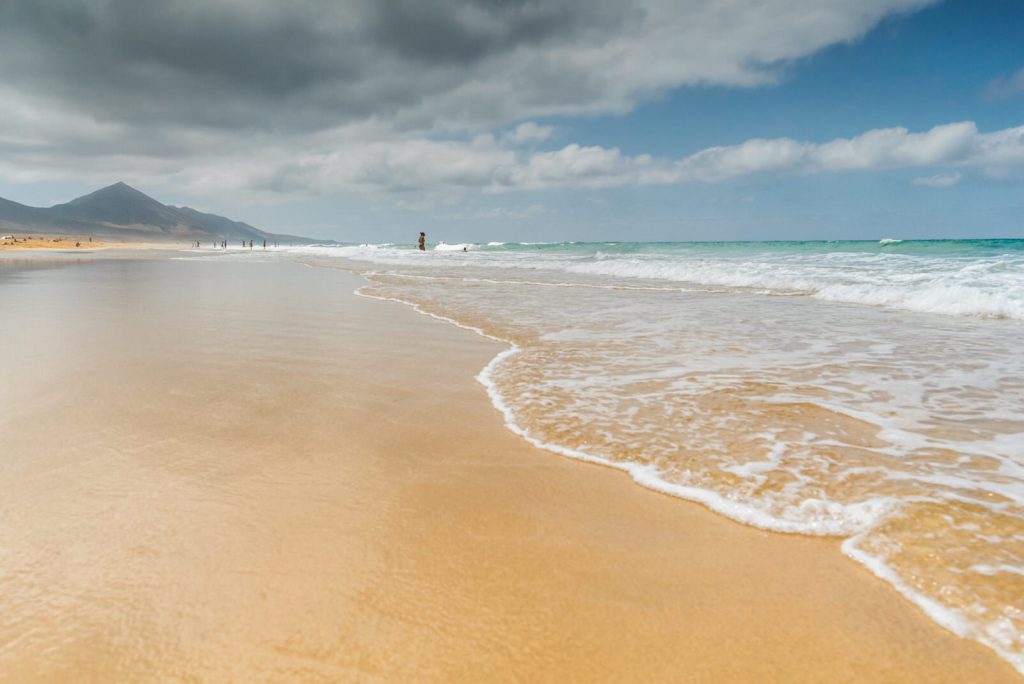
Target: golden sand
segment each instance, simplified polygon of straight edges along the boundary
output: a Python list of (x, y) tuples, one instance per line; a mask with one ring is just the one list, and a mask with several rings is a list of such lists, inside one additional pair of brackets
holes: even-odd
[[(146, 243), (118, 241), (106, 239), (102, 240), (94, 238), (91, 242), (88, 237), (46, 236), (23, 236), (17, 235), (10, 239), (0, 239), (0, 251), (27, 250), (59, 250), (78, 249), (87, 250), (122, 248), (142, 248), (152, 246)], [(159, 245), (167, 247), (171, 245)]]
[[(7, 681), (890, 681), (895, 682), (1016, 681), (1014, 670), (979, 645), (948, 634), (881, 582), (840, 554), (836, 540), (770, 534), (733, 523), (700, 507), (640, 488), (621, 473), (536, 450), (506, 430), (473, 376), (501, 347), (395, 304), (360, 299), (349, 294), (360, 282), (347, 274), (289, 264), (207, 263), (161, 260), (77, 265), (1, 284), (0, 455), (0, 680)], [(60, 297), (85, 285), (92, 294), (72, 304)]]

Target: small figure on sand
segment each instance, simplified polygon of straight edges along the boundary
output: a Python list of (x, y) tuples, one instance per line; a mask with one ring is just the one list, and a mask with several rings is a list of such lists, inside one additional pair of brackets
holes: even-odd
[(425, 232), (420, 231), (418, 241), (418, 249), (421, 251), (425, 251)]

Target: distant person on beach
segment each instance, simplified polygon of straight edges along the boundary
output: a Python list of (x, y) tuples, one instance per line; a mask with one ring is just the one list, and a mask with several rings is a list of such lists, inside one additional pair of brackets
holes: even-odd
[(418, 240), (418, 249), (421, 251), (425, 251), (425, 232), (420, 232)]

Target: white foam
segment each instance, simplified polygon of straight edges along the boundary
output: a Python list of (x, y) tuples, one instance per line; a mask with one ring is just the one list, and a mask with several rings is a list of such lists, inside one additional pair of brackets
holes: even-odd
[[(512, 250), (474, 252), (472, 266), (482, 268), (546, 270), (610, 279), (609, 285), (621, 284), (622, 280), (659, 280), (694, 285), (746, 289), (770, 295), (809, 295), (825, 301), (874, 306), (936, 314), (1024, 320), (1024, 254), (975, 257), (925, 257), (890, 253), (746, 254), (737, 257), (666, 253), (626, 254), (596, 251), (590, 255), (567, 251)], [(422, 265), (416, 250), (374, 245), (351, 246), (308, 246), (292, 248), (292, 252), (347, 258), (396, 265)], [(439, 253), (473, 251), (471, 243), (439, 244), (432, 250)], [(551, 243), (520, 243), (526, 245)]]
[(1007, 565), (1007, 564), (992, 565), (982, 564), (971, 565), (969, 570), (981, 574), (989, 576), (994, 576), (1002, 573), (1020, 575), (1024, 576), (1024, 567)]
[[(417, 262), (384, 249), (403, 266), (380, 272), (388, 279), (357, 291), (362, 296), (399, 302), (420, 312), (507, 345), (477, 375), (508, 429), (535, 446), (563, 456), (622, 470), (641, 486), (701, 504), (742, 523), (771, 531), (848, 537), (843, 551), (908, 597), (938, 623), (956, 633), (985, 643), (1020, 669), (1023, 656), (1012, 644), (1017, 635), (1014, 621), (990, 610), (984, 619), (944, 607), (940, 597), (917, 593), (880, 557), (867, 553), (858, 543), (906, 504), (928, 500), (940, 505), (988, 506), (986, 496), (1023, 500), (1019, 485), (1024, 473), (1011, 455), (1021, 450), (1010, 436), (979, 436), (952, 444), (929, 434), (936, 399), (955, 416), (955, 393), (970, 387), (984, 388), (1017, 375), (1013, 359), (986, 355), (991, 335), (1013, 337), (1008, 329), (977, 323), (955, 322), (957, 347), (971, 350), (963, 368), (941, 348), (929, 359), (930, 347), (907, 345), (930, 332), (879, 329), (880, 314), (866, 310), (839, 324), (840, 339), (835, 338), (827, 318), (808, 321), (806, 316), (827, 315), (824, 306), (785, 299), (767, 309), (753, 294), (719, 301), (720, 294), (673, 296), (686, 289), (637, 284), (621, 291), (615, 281), (519, 280), (510, 271), (490, 279), (465, 270), (462, 259)], [(757, 436), (758, 454), (743, 454), (705, 429), (702, 444), (687, 445), (717, 458), (691, 474), (669, 459), (650, 464), (651, 453), (620, 458), (614, 446), (606, 448), (608, 436), (642, 446), (655, 431), (635, 404), (618, 404), (606, 387), (673, 381), (672, 393), (700, 395), (730, 387), (746, 378), (765, 379), (777, 385), (761, 403), (813, 404), (842, 420), (877, 426), (875, 453), (893, 460), (860, 466), (822, 459), (816, 452), (850, 447), (839, 438), (779, 431), (773, 428)], [(529, 362), (533, 347), (519, 348), (501, 330), (578, 353), (631, 339), (632, 354), (589, 357), (580, 362), (581, 377), (559, 370), (532, 387), (512, 389), (518, 365)], [(523, 424), (516, 415), (520, 404), (535, 408), (555, 391), (572, 396), (577, 404), (564, 407), (566, 421), (586, 420), (591, 434), (555, 444), (538, 436), (546, 426)], [(816, 368), (838, 353), (843, 371), (816, 379), (818, 395), (808, 396), (801, 385), (778, 384), (778, 369)], [(932, 449), (986, 458), (989, 464), (979, 469), (963, 463), (899, 469), (903, 456)], [(857, 480), (907, 484), (889, 490), (914, 492), (898, 499), (874, 492), (839, 501), (822, 484), (829, 479), (855, 488)], [(1019, 420), (1012, 389), (991, 398), (983, 413), (990, 420)], [(569, 318), (556, 307), (545, 307), (546, 295), (523, 285), (569, 286), (565, 301), (577, 311)], [(465, 306), (488, 312), (488, 330), (458, 321)], [(630, 315), (620, 317), (601, 307), (612, 297), (630, 297)], [(732, 430), (728, 414), (693, 416), (719, 432)], [(405, 292), (427, 294), (435, 303), (431, 310), (403, 298)], [(970, 569), (977, 577), (1010, 571), (1002, 566), (978, 564)], [(659, 338), (699, 320), (697, 336)], [(646, 389), (629, 400), (657, 403), (658, 393)], [(721, 486), (715, 472), (734, 475), (740, 483)], [(871, 388), (879, 397), (856, 396), (857, 388)], [(465, 281), (487, 285), (487, 289), (459, 287)], [(621, 267), (624, 261), (613, 257), (600, 263)], [(738, 348), (736, 343), (756, 337), (758, 343)], [(635, 345), (645, 339), (655, 346), (643, 351)], [(815, 479), (821, 467), (827, 468), (826, 481)], [(800, 334), (810, 324), (819, 336)], [(549, 424), (559, 426), (562, 415), (553, 414)], [(784, 311), (794, 311), (792, 320), (777, 317)], [(501, 293), (501, 299), (487, 300), (488, 292)], [(694, 368), (700, 368), (700, 382), (693, 382)], [(747, 319), (754, 328), (734, 327)], [(701, 335), (711, 334), (704, 350)], [(842, 339), (855, 346), (842, 350)], [(503, 321), (524, 327), (508, 329)]]
[(817, 499), (808, 499), (787, 508), (785, 517), (774, 516), (763, 507), (725, 497), (712, 490), (679, 484), (665, 479), (661, 470), (650, 464), (613, 461), (587, 452), (540, 440), (518, 424), (512, 410), (498, 388), (493, 378), (494, 371), (504, 362), (521, 351), (519, 345), (491, 334), (478, 327), (464, 324), (452, 318), (427, 311), (418, 304), (397, 298), (371, 294), (360, 288), (355, 291), (358, 296), (404, 304), (423, 314), (473, 332), (488, 339), (509, 345), (508, 349), (495, 356), (477, 375), (478, 382), (484, 386), (493, 405), (502, 415), (507, 428), (535, 446), (560, 455), (625, 471), (638, 483), (650, 489), (702, 504), (713, 510), (740, 522), (771, 531), (795, 533), (823, 536), (844, 536), (857, 533), (869, 528), (883, 518), (896, 505), (893, 500), (882, 498), (849, 504)]
[(364, 291), (364, 288), (359, 288), (354, 291), (355, 295), (366, 298), (394, 302), (407, 306), (424, 315), (450, 324), (463, 329), (471, 331), (481, 336), (494, 341), (503, 343), (507, 343), (507, 341), (489, 334), (477, 327), (464, 324), (454, 319), (427, 311), (417, 304), (402, 299), (371, 294)]
[(440, 241), (433, 249), (435, 251), (467, 251), (475, 246), (470, 243), (464, 243), (448, 244)]
[(858, 547), (863, 535), (855, 535), (845, 540), (841, 547), (845, 555), (860, 563), (878, 577), (892, 586), (902, 595), (916, 605), (935, 622), (958, 636), (975, 640), (987, 646), (1008, 662), (1020, 673), (1024, 676), (1024, 653), (1012, 650), (1012, 645), (1018, 636), (1012, 626), (1000, 621), (990, 624), (980, 626), (961, 612), (943, 605), (937, 601), (914, 590), (888, 565), (881, 559), (864, 551)]
[(833, 259), (826, 266), (809, 262), (696, 260), (681, 262), (662, 259), (624, 258), (618, 256), (587, 263), (570, 263), (563, 267), (570, 272), (626, 278), (688, 282), (743, 288), (764, 288), (774, 293), (811, 295), (822, 300), (951, 315), (1024, 319), (1024, 261), (1017, 260), (1008, 269), (1004, 260), (993, 259), (967, 264), (945, 261), (916, 263), (912, 260), (889, 263), (882, 258), (864, 259)]

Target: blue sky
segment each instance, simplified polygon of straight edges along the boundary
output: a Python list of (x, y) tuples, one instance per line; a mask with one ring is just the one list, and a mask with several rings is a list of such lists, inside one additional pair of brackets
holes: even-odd
[[(541, 16), (507, 12), (493, 17), (483, 5), (452, 0), (430, 17), (359, 16), (354, 5), (338, 16), (269, 14), (251, 28), (268, 42), (286, 25), (324, 26), (379, 57), (363, 65), (353, 54), (324, 57), (324, 49), (296, 55), (296, 67), (275, 76), (276, 61), (240, 68), (237, 58), (212, 50), (208, 62), (196, 63), (179, 54), (193, 38), (186, 20), (211, 22), (201, 9), (183, 2), (181, 27), (161, 16), (136, 22), (104, 39), (123, 50), (98, 50), (92, 59), (114, 76), (97, 86), (106, 96), (76, 86), (72, 56), (51, 53), (0, 70), (0, 85), (11, 107), (7, 126), (0, 115), (0, 197), (46, 206), (121, 179), (170, 204), (185, 204), (252, 223), (261, 228), (361, 243), (408, 240), (421, 229), (434, 241), (1024, 237), (1024, 3), (1009, 0), (929, 3), (923, 0), (872, 0), (851, 11), (848, 3), (551, 3), (563, 11)], [(30, 32), (54, 31), (27, 10), (0, 16), (9, 27), (24, 21)], [(184, 54), (255, 37), (215, 31)], [(114, 4), (97, 1), (91, 9), (115, 32), (124, 21)], [(183, 95), (162, 105), (163, 94), (179, 87)]]

